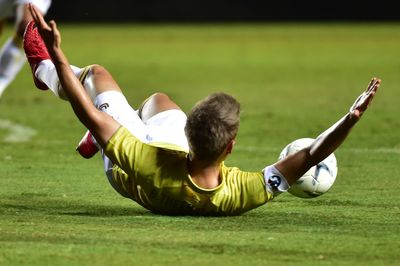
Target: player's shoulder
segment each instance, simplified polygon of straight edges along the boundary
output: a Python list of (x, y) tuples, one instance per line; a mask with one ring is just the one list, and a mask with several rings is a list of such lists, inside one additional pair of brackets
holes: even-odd
[(253, 177), (258, 178), (263, 177), (263, 172), (261, 171), (247, 171), (243, 170), (238, 167), (232, 166), (227, 166), (223, 163), (221, 166), (221, 173), (222, 177), (227, 178), (244, 178), (244, 179)]

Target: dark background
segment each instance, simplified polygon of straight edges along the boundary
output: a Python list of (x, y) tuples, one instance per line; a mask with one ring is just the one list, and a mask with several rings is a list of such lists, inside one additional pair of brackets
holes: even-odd
[(69, 0), (65, 1), (53, 0), (52, 6), (48, 14), (48, 18), (53, 18), (59, 21), (88, 22), (199, 22), (240, 22), (247, 21), (251, 22), (264, 21), (400, 21), (400, 4), (398, 0), (386, 1), (353, 1), (349, 0), (325, 1), (327, 0), (314, 1), (276, 0), (272, 1), (264, 0), (213, 0), (194, 1), (188, 0), (144, 0), (140, 1), (126, 0)]

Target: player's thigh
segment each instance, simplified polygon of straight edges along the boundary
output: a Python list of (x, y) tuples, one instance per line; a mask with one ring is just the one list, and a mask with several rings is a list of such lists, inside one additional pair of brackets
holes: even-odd
[(106, 91), (97, 95), (94, 103), (97, 108), (102, 111), (113, 117), (116, 121), (126, 128), (136, 137), (143, 142), (147, 142), (147, 127), (140, 118), (135, 110), (131, 107), (122, 93), (114, 90), (109, 90), (111, 91)]

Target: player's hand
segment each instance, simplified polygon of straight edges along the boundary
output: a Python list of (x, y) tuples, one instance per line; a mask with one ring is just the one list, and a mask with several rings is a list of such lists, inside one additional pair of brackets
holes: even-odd
[(351, 116), (356, 119), (360, 119), (362, 115), (368, 107), (381, 83), (381, 80), (377, 78), (373, 78), (369, 84), (366, 90), (359, 96), (351, 107), (349, 111)]
[(55, 50), (60, 48), (61, 42), (61, 37), (60, 33), (57, 28), (56, 24), (53, 20), (48, 23), (44, 20), (43, 15), (38, 11), (34, 5), (30, 4), (29, 5), (29, 9), (35, 22), (37, 28), (46, 45), (46, 46), (50, 53), (54, 52)]

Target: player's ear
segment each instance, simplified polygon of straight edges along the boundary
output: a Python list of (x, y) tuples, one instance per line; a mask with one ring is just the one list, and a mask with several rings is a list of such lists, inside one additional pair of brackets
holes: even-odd
[(228, 154), (232, 153), (234, 145), (236, 144), (236, 140), (234, 139), (232, 140), (228, 143), (226, 150), (227, 155)]

